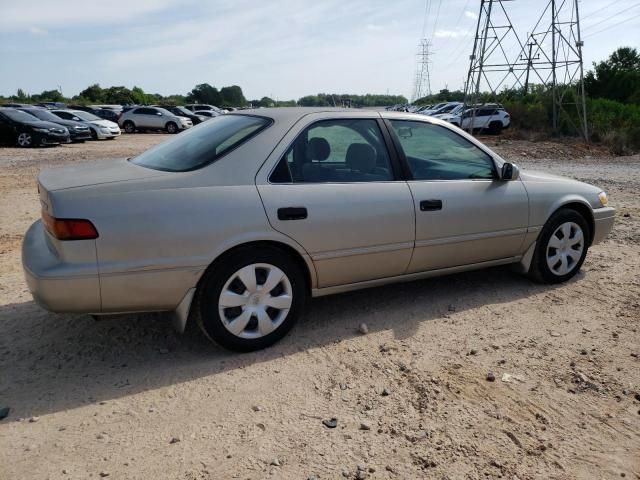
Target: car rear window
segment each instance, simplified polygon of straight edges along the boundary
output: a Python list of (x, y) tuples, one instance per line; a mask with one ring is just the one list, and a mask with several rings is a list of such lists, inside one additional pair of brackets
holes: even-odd
[(213, 162), (238, 146), (271, 124), (271, 120), (261, 117), (234, 114), (216, 117), (144, 152), (130, 160), (134, 164), (153, 169), (172, 172), (183, 172), (199, 169)]

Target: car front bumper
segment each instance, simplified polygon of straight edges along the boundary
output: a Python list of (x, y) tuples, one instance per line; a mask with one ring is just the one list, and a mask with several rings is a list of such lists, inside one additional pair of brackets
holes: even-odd
[[(68, 312), (97, 313), (101, 311), (101, 299), (97, 265), (94, 252), (94, 261), (72, 261), (68, 259), (72, 257), (63, 250), (56, 253), (56, 248), (51, 245), (43, 226), (42, 221), (38, 220), (30, 227), (25, 236), (22, 247), (22, 260), (25, 276), (29, 289), (37, 303), (49, 311), (58, 312)], [(77, 250), (95, 251), (95, 240), (81, 240), (67, 243), (74, 243)]]
[(70, 138), (69, 134), (60, 134), (48, 132), (47, 133), (41, 132), (37, 132), (33, 134), (33, 144), (42, 146), (49, 145), (56, 145), (64, 143), (70, 143)]
[(88, 140), (92, 139), (90, 130), (82, 131), (80, 131), (70, 130), (70, 139), (72, 142), (77, 141), (81, 141)]
[(98, 129), (96, 130), (98, 139), (107, 139), (116, 137), (121, 135), (121, 131), (118, 127), (118, 129), (114, 128), (109, 128), (109, 132), (105, 132)]
[(598, 208), (593, 210), (594, 220), (594, 230), (593, 234), (592, 245), (602, 242), (609, 234), (613, 229), (615, 214), (615, 208), (609, 207)]

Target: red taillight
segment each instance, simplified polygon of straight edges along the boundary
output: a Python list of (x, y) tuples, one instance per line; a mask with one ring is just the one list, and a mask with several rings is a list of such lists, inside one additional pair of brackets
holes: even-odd
[(58, 240), (85, 240), (98, 238), (98, 233), (91, 221), (83, 219), (56, 219), (43, 210), (42, 214), (43, 222), (47, 231)]

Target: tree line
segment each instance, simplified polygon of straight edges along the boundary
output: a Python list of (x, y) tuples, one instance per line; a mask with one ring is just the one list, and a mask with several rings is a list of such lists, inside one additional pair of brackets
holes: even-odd
[(12, 102), (18, 103), (65, 102), (85, 105), (90, 104), (148, 105), (155, 104), (161, 104), (180, 105), (194, 103), (215, 105), (221, 107), (241, 107), (245, 106), (260, 107), (313, 106), (340, 106), (359, 107), (382, 106), (403, 103), (407, 103), (407, 99), (399, 95), (385, 95), (369, 94), (363, 95), (341, 94), (328, 94), (322, 93), (303, 97), (297, 100), (275, 100), (266, 96), (259, 99), (247, 100), (244, 95), (241, 87), (236, 85), (223, 87), (219, 89), (207, 83), (197, 85), (185, 95), (181, 94), (175, 94), (166, 96), (156, 93), (147, 93), (138, 85), (130, 89), (124, 86), (113, 86), (104, 88), (97, 84), (90, 85), (78, 94), (72, 97), (65, 97), (59, 90), (46, 90), (38, 94), (28, 94), (22, 89), (18, 89), (17, 93), (8, 97), (0, 97), (0, 103)]

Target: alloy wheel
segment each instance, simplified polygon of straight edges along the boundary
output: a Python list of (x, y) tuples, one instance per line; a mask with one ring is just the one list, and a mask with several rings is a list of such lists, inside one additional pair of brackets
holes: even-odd
[(227, 281), (221, 291), (218, 301), (218, 308), (220, 317), (225, 328), (235, 336), (246, 339), (254, 339), (266, 336), (275, 331), (285, 321), (293, 302), (293, 290), (290, 280), (284, 272), (275, 266), (264, 263), (258, 263), (245, 266), (234, 273)]
[(560, 276), (566, 275), (572, 271), (580, 261), (585, 245), (585, 237), (582, 228), (577, 224), (573, 222), (567, 222), (560, 225), (554, 232), (549, 239), (546, 250), (546, 257), (547, 265), (553, 274)]
[(27, 147), (31, 145), (32, 141), (32, 136), (28, 133), (20, 133), (17, 139), (18, 145), (21, 147)]

